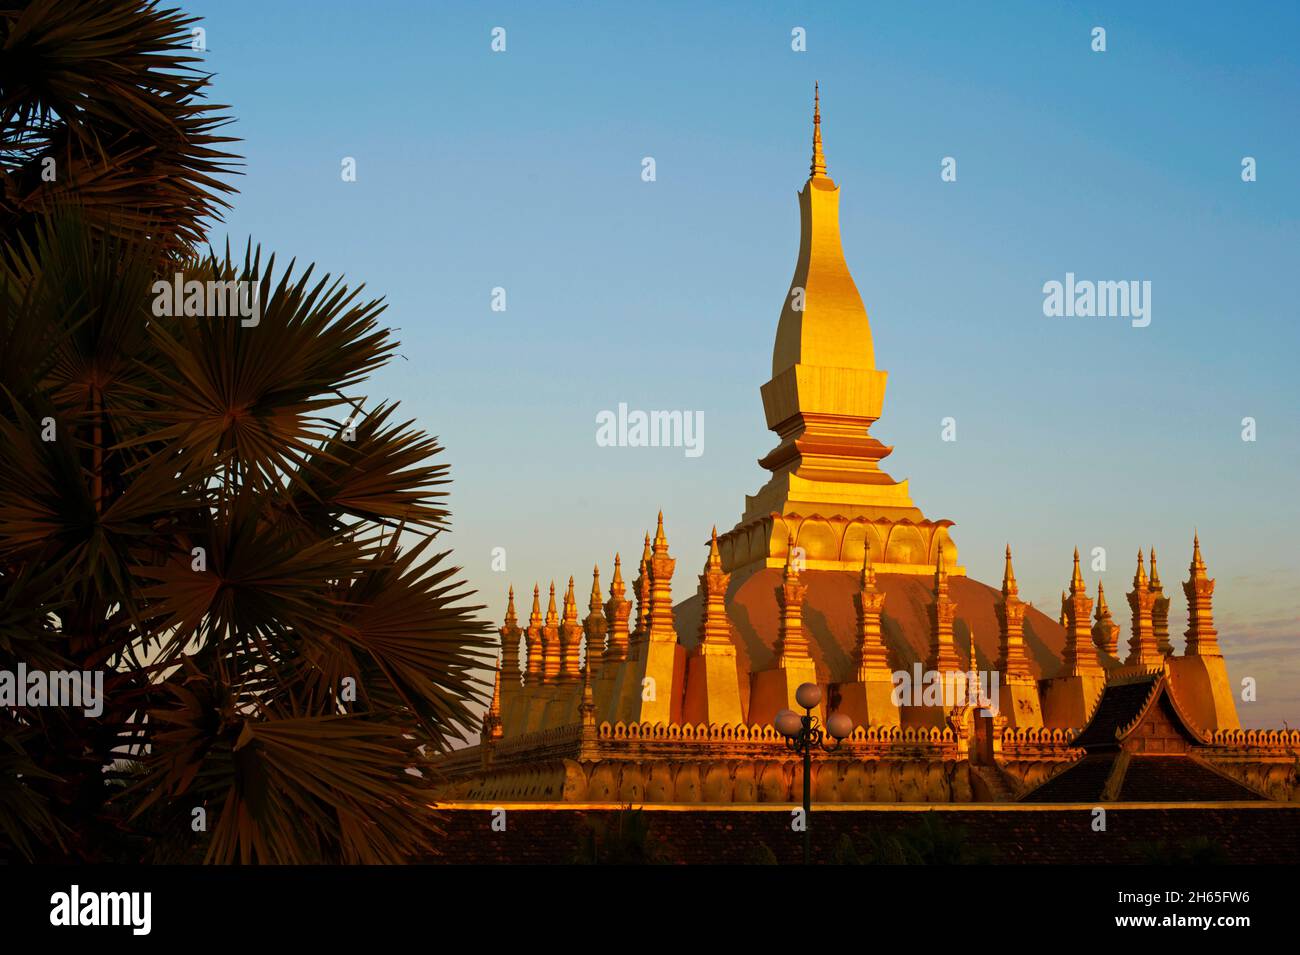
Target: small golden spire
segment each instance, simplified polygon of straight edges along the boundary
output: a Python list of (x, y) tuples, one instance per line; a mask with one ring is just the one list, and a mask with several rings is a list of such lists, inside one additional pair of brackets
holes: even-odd
[(706, 570), (713, 571), (721, 571), (722, 564), (717, 542), (716, 524), (712, 530), (710, 545), (710, 550), (706, 565)]
[(508, 604), (505, 616), (505, 627), (514, 629), (517, 625), (517, 618), (514, 600), (513, 586), (510, 585), (508, 595)]
[(826, 178), (827, 174), (826, 162), (823, 152), (820, 124), (819, 89), (819, 84), (815, 83), (814, 123), (813, 144), (813, 149), (810, 173), (810, 178)]
[(663, 513), (660, 509), (658, 516), (657, 528), (653, 546), (653, 555), (658, 556), (662, 556), (668, 554), (668, 548), (663, 525)]
[(563, 621), (567, 624), (578, 624), (578, 619), (574, 587), (574, 578), (571, 576), (568, 583), (568, 587), (563, 599)]
[(788, 538), (786, 560), (783, 572), (783, 579), (797, 581), (799, 577), (799, 571), (794, 565), (794, 556), (796, 549), (795, 537), (791, 534)]
[(1109, 616), (1109, 611), (1104, 594), (1104, 584), (1099, 580), (1098, 583), (1098, 598), (1097, 607), (1095, 613), (1095, 618), (1100, 620), (1104, 617)]
[(1154, 591), (1162, 590), (1162, 586), (1158, 573), (1156, 551), (1152, 546), (1150, 553), (1150, 589)]
[(651, 539), (648, 531), (645, 535), (643, 551), (641, 562), (642, 568), (643, 570), (652, 557)]
[(559, 619), (556, 607), (554, 582), (552, 581), (550, 585), (550, 592), (549, 603), (545, 621), (548, 626), (553, 626), (558, 625)]
[(500, 695), (501, 689), (500, 682), (500, 678), (502, 666), (502, 658), (499, 656), (494, 675), (494, 685), (493, 692), (488, 711), (488, 715), (500, 717)]
[(539, 595), (539, 587), (535, 583), (532, 607), (529, 623), (530, 628), (540, 628), (543, 622), (540, 606)]
[(1199, 537), (1198, 533), (1194, 531), (1194, 550), (1191, 564), (1189, 566), (1189, 570), (1193, 577), (1202, 577), (1206, 576), (1206, 567), (1203, 560), (1199, 543)]
[(1073, 568), (1071, 582), (1069, 592), (1071, 596), (1078, 593), (1085, 593), (1086, 589), (1084, 581), (1081, 574), (1079, 558), (1079, 552), (1077, 546), (1074, 548), (1073, 561)]
[(1004, 576), (1002, 584), (1002, 592), (1005, 597), (1018, 595), (1018, 587), (1012, 564), (1012, 555), (1010, 546), (1008, 542), (1005, 552), (1005, 559)]
[(488, 708), (484, 714), (481, 733), (481, 739), (489, 741), (495, 741), (501, 739), (503, 735), (503, 729), (501, 715), (500, 695), (501, 691), (500, 666), (499, 664), (494, 677), (493, 694)]
[(936, 568), (934, 580), (934, 593), (937, 595), (942, 595), (946, 596), (948, 592), (948, 575), (944, 559), (944, 550), (942, 544), (939, 545), (936, 561)]
[(1143, 552), (1139, 548), (1137, 556), (1137, 567), (1133, 583), (1134, 587), (1143, 590), (1147, 590), (1147, 577), (1144, 563)]
[(593, 614), (602, 611), (603, 606), (603, 602), (601, 597), (599, 571), (598, 565), (593, 566), (593, 581), (589, 604), (589, 609)]
[(875, 591), (876, 587), (876, 573), (870, 555), (870, 541), (864, 541), (864, 558), (863, 565), (860, 577), (860, 586), (862, 590), (869, 591)]
[(621, 556), (616, 552), (613, 578), (611, 579), (610, 594), (611, 598), (621, 598), (625, 592), (625, 585), (621, 573)]

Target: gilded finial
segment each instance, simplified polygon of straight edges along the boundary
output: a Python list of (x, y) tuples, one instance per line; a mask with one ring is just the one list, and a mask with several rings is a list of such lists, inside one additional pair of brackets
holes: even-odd
[(593, 581), (589, 604), (589, 609), (594, 613), (601, 610), (603, 606), (600, 589), (599, 567), (596, 564), (593, 568)]
[(532, 607), (529, 623), (530, 627), (536, 628), (542, 626), (542, 616), (540, 607), (539, 588), (535, 583)]
[(1005, 552), (1005, 561), (1004, 576), (1002, 584), (1002, 592), (1005, 597), (1018, 595), (1018, 587), (1012, 564), (1012, 555), (1010, 546), (1008, 542)]
[(1199, 542), (1199, 537), (1198, 533), (1194, 531), (1194, 548), (1192, 560), (1189, 569), (1195, 577), (1198, 575), (1203, 576), (1206, 568), (1203, 560)]
[(559, 617), (558, 617), (555, 598), (555, 585), (553, 580), (550, 585), (550, 592), (548, 609), (546, 615), (546, 625), (552, 625), (558, 624)]
[(568, 587), (563, 598), (563, 618), (566, 623), (577, 623), (577, 612), (574, 585), (574, 578), (571, 576), (568, 583)]
[(1144, 563), (1143, 552), (1139, 548), (1137, 556), (1137, 568), (1133, 582), (1134, 586), (1143, 589), (1147, 589), (1147, 577)]
[(1095, 619), (1100, 620), (1109, 616), (1109, 611), (1104, 594), (1104, 587), (1100, 579), (1098, 582), (1098, 600), (1095, 615)]
[(718, 546), (717, 539), (716, 524), (712, 530), (709, 553), (706, 566), (710, 570), (721, 570), (722, 563)]
[(795, 563), (795, 554), (797, 549), (794, 536), (790, 535), (787, 542), (787, 551), (786, 560), (783, 572), (783, 577), (787, 579), (798, 579), (799, 570)]
[(668, 551), (667, 543), (663, 525), (663, 513), (661, 509), (658, 515), (657, 528), (653, 545), (653, 555), (665, 555)]
[(946, 595), (948, 591), (948, 575), (944, 558), (944, 549), (941, 543), (938, 548), (936, 559), (936, 568), (934, 578), (934, 591), (936, 595)]
[(1073, 566), (1070, 590), (1070, 595), (1085, 592), (1086, 588), (1083, 580), (1080, 567), (1079, 552), (1077, 546), (1074, 548), (1073, 561)]
[(508, 628), (513, 628), (517, 626), (517, 618), (514, 597), (513, 586), (511, 585), (508, 592), (508, 604), (505, 616), (505, 626)]
[(1152, 547), (1150, 553), (1150, 587), (1153, 591), (1162, 589), (1157, 566), (1157, 562), (1156, 549)]
[(864, 541), (864, 559), (860, 579), (860, 585), (863, 590), (873, 590), (876, 585), (876, 573), (870, 557), (870, 541)]
[(611, 581), (610, 594), (611, 598), (620, 597), (625, 593), (625, 586), (621, 571), (621, 556), (616, 552), (613, 577)]
[(826, 164), (823, 150), (820, 125), (819, 84), (815, 83), (814, 122), (813, 150), (810, 173), (811, 178), (825, 178), (827, 174)]

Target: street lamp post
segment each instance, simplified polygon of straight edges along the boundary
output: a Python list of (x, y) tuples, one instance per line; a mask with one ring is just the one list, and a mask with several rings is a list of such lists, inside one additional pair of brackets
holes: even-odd
[[(842, 742), (853, 730), (853, 720), (845, 713), (834, 713), (827, 719), (824, 732), (820, 720), (812, 714), (812, 710), (821, 703), (822, 693), (818, 684), (804, 683), (795, 690), (796, 703), (806, 711), (803, 715), (789, 709), (783, 709), (774, 717), (774, 727), (784, 736), (787, 749), (802, 755), (803, 769), (804, 865), (811, 864), (810, 821), (811, 803), (811, 755), (814, 747), (828, 753), (837, 750)], [(835, 742), (827, 746), (823, 741), (828, 734)]]

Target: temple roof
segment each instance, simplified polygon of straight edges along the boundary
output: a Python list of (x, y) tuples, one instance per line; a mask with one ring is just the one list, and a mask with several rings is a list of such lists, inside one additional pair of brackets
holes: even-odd
[[(1035, 803), (1078, 802), (1177, 802), (1262, 801), (1266, 797), (1188, 755), (1134, 756), (1125, 762), (1116, 751), (1086, 757), (1022, 797), (1022, 801)], [(1103, 795), (1109, 786), (1118, 786), (1117, 796), (1109, 797)]]
[(1090, 721), (1073, 745), (1086, 751), (1086, 756), (1021, 797), (1028, 802), (1127, 801), (1193, 801), (1260, 800), (1266, 797), (1216, 769), (1201, 758), (1206, 740), (1184, 715), (1170, 691), (1167, 674), (1160, 672), (1107, 684)]

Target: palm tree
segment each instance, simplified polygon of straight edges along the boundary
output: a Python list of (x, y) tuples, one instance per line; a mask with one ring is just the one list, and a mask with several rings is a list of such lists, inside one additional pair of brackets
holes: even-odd
[[(490, 663), (492, 640), (436, 539), (448, 524), (438, 443), (387, 403), (370, 403), (358, 389), (393, 356), (398, 344), (378, 322), (384, 304), (308, 269), (281, 268), (250, 246), (240, 258), (192, 249), (222, 188), (207, 177), (215, 161), (207, 106), (175, 104), (198, 93), (201, 80), (160, 80), (158, 71), (180, 73), (188, 19), (130, 0), (75, 4), (37, 0), (0, 15), (0, 160), (6, 176), (0, 244), (0, 668), (104, 672), (103, 713), (68, 708), (0, 707), (0, 859), (250, 862), (396, 862), (436, 852), (439, 819), (428, 810), (430, 781), (417, 768), (462, 737), (487, 686), (473, 674)], [(38, 202), (23, 190), (35, 143), (125, 148), (127, 159), (109, 172), (112, 198), (85, 177)], [(155, 306), (178, 272), (184, 281), (239, 282), (256, 291), (260, 320), (169, 313)], [(120, 122), (146, 138), (148, 147), (120, 143), (110, 128)], [(112, 62), (64, 66), (87, 48)], [(131, 118), (158, 112), (156, 129)]]
[(131, 238), (148, 237), (166, 252), (179, 253), (204, 243), (204, 221), (218, 217), (233, 187), (220, 180), (238, 158), (221, 147), (235, 140), (219, 132), (231, 120), (200, 98), (209, 78), (193, 67), (203, 61), (193, 48), (197, 19), (143, 0), (15, 0), (0, 8), (0, 233), (28, 236), (42, 217), (67, 206), (76, 206), (94, 229)]

